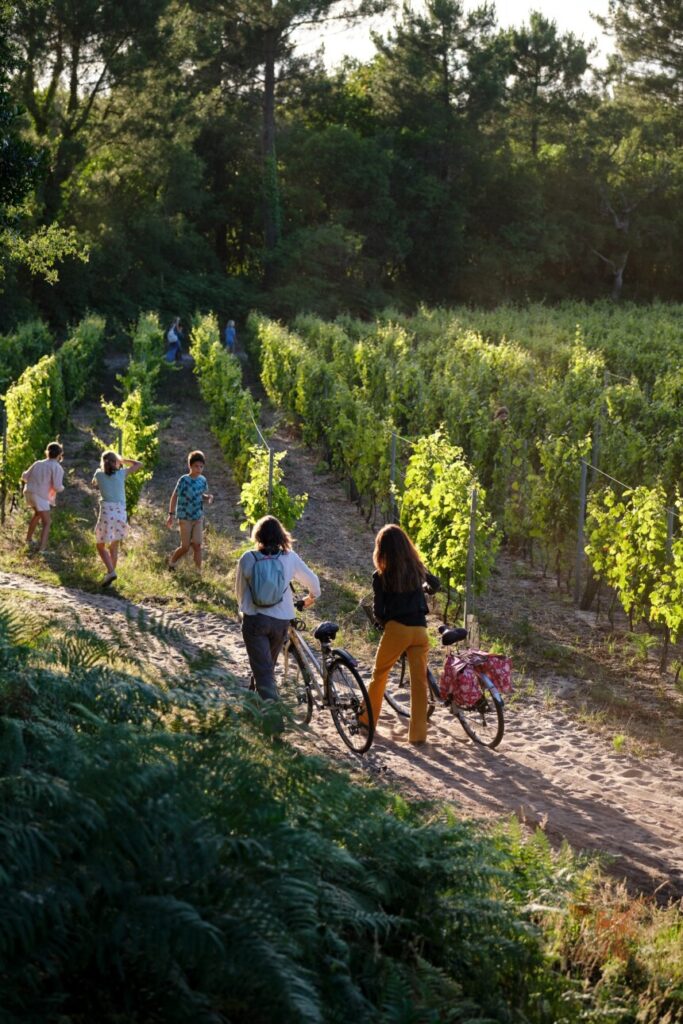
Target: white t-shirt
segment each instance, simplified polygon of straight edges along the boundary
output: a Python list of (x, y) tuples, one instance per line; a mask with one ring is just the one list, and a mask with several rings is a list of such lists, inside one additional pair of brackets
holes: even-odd
[[(275, 605), (265, 608), (254, 606), (249, 585), (249, 581), (255, 560), (251, 551), (247, 551), (241, 557), (238, 563), (236, 573), (236, 593), (240, 610), (244, 614), (249, 615), (264, 614), (275, 618), (289, 620), (295, 618), (296, 614), (293, 601), (294, 596), (290, 587), (286, 588), (283, 598)], [(316, 598), (320, 596), (321, 591), (318, 577), (294, 551), (290, 550), (280, 555), (286, 583), (293, 581), (299, 582)]]
[(34, 495), (47, 501), (52, 505), (55, 505), (56, 494), (64, 490), (63, 481), (64, 472), (59, 460), (46, 458), (35, 462), (27, 470), (22, 473), (22, 478), (25, 482), (27, 491)]

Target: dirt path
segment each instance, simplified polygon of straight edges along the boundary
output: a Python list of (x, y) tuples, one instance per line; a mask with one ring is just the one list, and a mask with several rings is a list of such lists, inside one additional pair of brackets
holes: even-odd
[[(568, 840), (575, 848), (608, 853), (614, 871), (649, 893), (659, 889), (661, 896), (683, 895), (683, 840), (679, 829), (683, 814), (683, 758), (675, 751), (641, 760), (617, 753), (610, 741), (588, 731), (567, 714), (565, 677), (549, 676), (544, 680), (551, 697), (527, 696), (507, 709), (505, 738), (496, 753), (467, 742), (458, 724), (437, 711), (426, 746), (415, 750), (407, 742), (407, 728), (387, 709), (380, 718), (375, 744), (363, 763), (366, 770), (413, 798), (446, 800), (458, 804), (467, 815), (492, 819), (513, 814), (528, 825), (543, 827), (553, 841)], [(170, 636), (151, 636), (148, 659), (154, 669), (180, 674), (207, 650), (215, 657), (207, 679), (219, 689), (231, 678), (246, 684), (248, 668), (235, 621), (216, 614), (175, 611), (165, 614), (137, 607), (110, 596), (52, 587), (13, 573), (0, 573), (0, 588), (28, 595), (37, 606), (79, 614), (84, 624), (97, 631), (116, 628), (124, 632), (141, 611), (153, 622), (177, 632)], [(285, 467), (290, 488), (309, 493), (309, 505), (296, 531), (302, 556), (324, 566), (323, 578), (342, 587), (352, 578), (369, 580), (373, 533), (344, 494), (343, 487), (329, 475), (317, 473), (317, 456), (307, 450), (287, 427), (277, 427), (273, 443), (290, 451)], [(145, 499), (151, 509), (166, 500), (189, 448), (203, 447), (208, 456), (207, 475), (216, 494), (224, 498), (215, 505), (213, 527), (237, 536), (236, 490), (218, 449), (208, 432), (205, 413), (192, 380), (178, 381), (172, 421), (163, 438), (164, 458)], [(303, 745), (351, 766), (358, 764), (345, 750), (326, 712), (315, 715), (310, 731), (301, 739)], [(511, 573), (505, 576), (503, 592), (513, 608), (522, 608), (530, 584)], [(569, 632), (584, 638), (587, 624), (569, 608), (555, 608), (569, 623)], [(370, 666), (361, 665), (367, 679)]]

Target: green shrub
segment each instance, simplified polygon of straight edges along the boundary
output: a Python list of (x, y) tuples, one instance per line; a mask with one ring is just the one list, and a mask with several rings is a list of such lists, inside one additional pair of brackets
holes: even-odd
[(91, 315), (80, 322), (70, 337), (59, 350), (57, 355), (64, 384), (64, 390), (70, 408), (84, 399), (98, 378), (97, 370), (102, 357), (104, 338), (105, 322), (102, 317)]
[(8, 489), (18, 488), (20, 481), (21, 473), (37, 459), (42, 458), (46, 445), (56, 437), (66, 424), (67, 407), (60, 367), (57, 357), (53, 355), (44, 357), (23, 372), (18, 380), (8, 391), (5, 398), (7, 421), (7, 451), (4, 471)]
[(11, 335), (0, 335), (0, 394), (19, 377), (26, 367), (36, 362), (44, 355), (50, 353), (54, 346), (54, 341), (46, 324), (39, 320), (32, 320), (20, 325)]
[(125, 457), (137, 459), (143, 463), (143, 469), (126, 477), (126, 504), (129, 517), (133, 515), (138, 505), (143, 487), (151, 478), (158, 459), (159, 439), (159, 420), (165, 409), (156, 403), (157, 380), (161, 367), (162, 338), (158, 318), (153, 314), (143, 314), (133, 330), (133, 356), (124, 373), (116, 376), (124, 397), (119, 405), (102, 401), (103, 408), (120, 439), (121, 452)]
[(292, 530), (304, 512), (308, 498), (307, 494), (291, 496), (282, 481), (283, 475), (281, 463), (287, 454), (285, 450), (273, 454), (272, 490), (271, 500), (269, 504), (270, 455), (261, 445), (251, 446), (251, 454), (248, 466), (248, 476), (241, 489), (240, 500), (247, 520), (241, 524), (241, 529), (248, 529), (263, 516), (269, 513), (277, 517), (288, 530)]
[(195, 319), (192, 335), (191, 353), (193, 357), (201, 394), (209, 409), (211, 427), (224, 453), (230, 461), (233, 473), (238, 484), (242, 484), (247, 478), (251, 447), (258, 436), (257, 429), (259, 406), (248, 391), (242, 387), (242, 374), (239, 361), (221, 346), (217, 320), (214, 315)]

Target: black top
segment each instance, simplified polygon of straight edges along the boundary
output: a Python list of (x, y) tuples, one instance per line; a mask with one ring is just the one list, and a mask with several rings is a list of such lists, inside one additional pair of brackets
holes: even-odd
[[(380, 573), (376, 570), (373, 574), (373, 615), (376, 621), (382, 625), (390, 621), (395, 621), (407, 626), (426, 626), (426, 617), (428, 610), (425, 594), (421, 586), (412, 591), (401, 593), (394, 593), (385, 591)], [(431, 590), (438, 590), (440, 586), (440, 580), (428, 572), (425, 580)]]

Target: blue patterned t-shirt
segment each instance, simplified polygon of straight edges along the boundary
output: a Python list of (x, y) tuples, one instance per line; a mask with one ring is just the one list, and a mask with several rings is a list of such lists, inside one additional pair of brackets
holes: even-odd
[(178, 519), (195, 520), (202, 518), (203, 514), (203, 503), (202, 496), (208, 489), (208, 484), (203, 474), (193, 478), (188, 473), (179, 478), (176, 488), (177, 496), (176, 515)]

